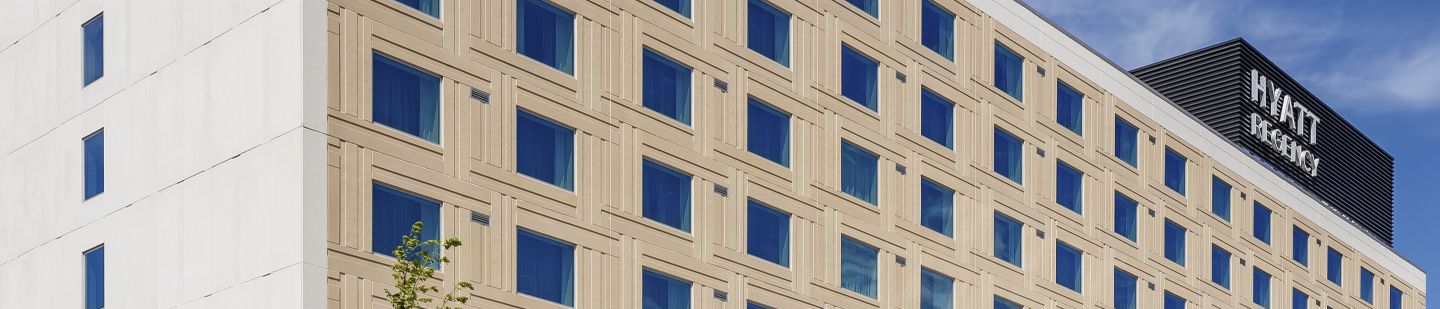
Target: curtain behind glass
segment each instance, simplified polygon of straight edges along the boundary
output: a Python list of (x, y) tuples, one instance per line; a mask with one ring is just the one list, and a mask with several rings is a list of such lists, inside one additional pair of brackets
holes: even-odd
[(1309, 234), (1297, 226), (1292, 228), (1292, 259), (1303, 265), (1308, 266), (1308, 252)]
[(1271, 217), (1272, 211), (1257, 202), (1253, 204), (1254, 206), (1254, 216), (1253, 225), (1254, 236), (1258, 239), (1267, 244), (1271, 243), (1270, 242)]
[(1138, 141), (1138, 129), (1128, 122), (1117, 117), (1115, 120), (1116, 129), (1115, 134), (1115, 156), (1133, 167), (1137, 166), (1137, 150), (1136, 145)]
[(1227, 289), (1230, 287), (1230, 262), (1231, 254), (1221, 248), (1212, 246), (1212, 256), (1211, 263), (1212, 269), (1211, 274), (1213, 282)]
[(996, 212), (994, 219), (994, 246), (995, 256), (1016, 266), (1022, 266), (1021, 251), (1023, 245), (1021, 240), (1022, 224)]
[(1231, 186), (1227, 183), (1217, 178), (1212, 178), (1212, 212), (1227, 221), (1230, 220)]
[(748, 121), (747, 136), (747, 149), (760, 156), (768, 159), (783, 166), (789, 167), (790, 149), (790, 142), (789, 138), (790, 132), (789, 115), (777, 110), (754, 98), (749, 98), (747, 112)]
[(1114, 292), (1113, 301), (1115, 305), (1115, 309), (1136, 309), (1136, 277), (1118, 269), (1114, 270)]
[(648, 218), (689, 233), (691, 222), (691, 177), (645, 159), (643, 166), (642, 180), (643, 186), (642, 204), (644, 217)]
[(1390, 309), (1403, 309), (1403, 298), (1404, 294), (1396, 287), (1392, 286), (1390, 289), (1389, 298)]
[(105, 307), (105, 274), (104, 247), (100, 246), (84, 253), (85, 271), (84, 270), (85, 290), (85, 309), (99, 309)]
[(1254, 303), (1263, 308), (1270, 308), (1270, 303), (1269, 299), (1270, 291), (1270, 283), (1271, 275), (1255, 267), (1254, 272), (1253, 299)]
[(993, 301), (995, 309), (1024, 309), (1020, 305), (996, 296)]
[(517, 113), (517, 172), (550, 183), (565, 189), (573, 191), (574, 151), (574, 131), (519, 109)]
[(953, 109), (954, 105), (949, 101), (930, 91), (922, 88), (921, 97), (921, 134), (926, 137), (948, 148), (953, 149)]
[(1343, 264), (1343, 256), (1332, 248), (1327, 248), (1327, 255), (1326, 268), (1327, 270), (1326, 275), (1328, 280), (1337, 285), (1341, 285), (1342, 276), (1341, 271)]
[(1056, 197), (1057, 203), (1077, 213), (1083, 213), (1083, 174), (1063, 162), (1057, 163), (1057, 180)]
[(995, 72), (994, 81), (995, 87), (1001, 90), (1017, 100), (1023, 101), (1023, 87), (1022, 83), (1023, 59), (1012, 51), (997, 42), (995, 46)]
[(658, 273), (653, 272), (647, 269), (643, 271), (642, 277), (642, 292), (643, 296), (642, 305), (642, 309), (686, 309), (690, 308), (690, 283), (681, 281)]
[(1137, 240), (1136, 228), (1137, 202), (1119, 193), (1115, 193), (1115, 232), (1133, 241)]
[(928, 269), (922, 269), (921, 276), (921, 309), (953, 309), (953, 279), (937, 273)]
[(104, 60), (103, 56), (104, 44), (104, 31), (103, 14), (102, 14), (85, 23), (82, 27), (84, 43), (83, 49), (84, 83), (85, 86), (100, 78), (104, 75)]
[(88, 199), (104, 192), (104, 130), (92, 134), (83, 140), (84, 176), (84, 197)]
[(1182, 298), (1173, 294), (1166, 292), (1164, 297), (1163, 308), (1166, 309), (1185, 309), (1186, 301)]
[(953, 35), (954, 29), (954, 15), (945, 10), (934, 3), (930, 0), (926, 0), (922, 2), (922, 10), (921, 14), (922, 24), (921, 39), (922, 45), (926, 46), (947, 59), (954, 61), (953, 51), (954, 47)]
[(1083, 262), (1083, 253), (1077, 249), (1063, 243), (1057, 242), (1056, 265), (1056, 282), (1062, 286), (1066, 287), (1078, 292), (1082, 292)]
[[(1308, 303), (1309, 297), (1305, 294), (1297, 289), (1292, 291), (1292, 309), (1308, 309)], [(1400, 309), (1400, 308), (1392, 304), (1391, 308), (1394, 309)]]
[(520, 53), (568, 74), (573, 74), (574, 48), (574, 14), (560, 9), (544, 0), (518, 0), (517, 7), (517, 49)]
[(658, 3), (670, 9), (683, 16), (687, 17), (691, 17), (691, 6), (689, 0), (653, 0)]
[(374, 122), (399, 130), (435, 143), (439, 143), (440, 134), (439, 117), (439, 103), (440, 81), (438, 77), (420, 71), (376, 52), (372, 57), (372, 111)]
[(954, 219), (953, 208), (953, 191), (922, 177), (921, 194), (921, 216), (920, 220), (922, 225), (948, 237), (953, 236), (952, 232)]
[(842, 142), (841, 187), (842, 191), (872, 205), (877, 205), (877, 196), (878, 186), (877, 173), (878, 157), (847, 142)]
[(1360, 278), (1360, 291), (1361, 299), (1369, 303), (1373, 303), (1373, 273), (1367, 269), (1361, 267)]
[(747, 44), (751, 49), (785, 66), (789, 67), (789, 40), (790, 28), (789, 24), (790, 18), (789, 14), (782, 11), (761, 0), (749, 0), (747, 12), (749, 22)]
[(1165, 185), (1181, 195), (1185, 194), (1185, 189), (1186, 158), (1185, 158), (1167, 147), (1165, 158), (1165, 170), (1164, 181)]
[(431, 16), (436, 17), (440, 16), (440, 0), (396, 0), (399, 2)]
[(841, 89), (842, 95), (873, 111), (878, 111), (878, 63), (848, 46), (842, 46), (841, 57)]
[(574, 306), (574, 247), (543, 236), (524, 230), (517, 230), (517, 290), (521, 293), (568, 306)]
[(1023, 183), (1022, 172), (1023, 167), (1022, 154), (1022, 142), (1003, 130), (996, 128), (994, 131), (994, 171), (1018, 183)]
[(1165, 240), (1164, 245), (1164, 256), (1182, 266), (1186, 265), (1185, 256), (1186, 230), (1174, 223), (1167, 220), (1165, 225), (1164, 236)]
[[(372, 187), (372, 251), (387, 256), (392, 256), (394, 249), (402, 244), (402, 237), (409, 234), (411, 227), (416, 221), (424, 222), (420, 235), (421, 241), (435, 239), (439, 239), (440, 222), (439, 217), (440, 204), (435, 201), (429, 200), (376, 183)], [(439, 257), (441, 253), (438, 246), (430, 245), (417, 250), (428, 250), (433, 257)], [(429, 267), (439, 269), (441, 265), (433, 262)]]
[(873, 17), (878, 17), (878, 0), (848, 0), (846, 1), (855, 6)]
[(876, 267), (878, 256), (878, 250), (851, 239), (842, 237), (841, 268), (841, 287), (872, 298), (877, 298), (877, 271)]
[(747, 243), (747, 253), (775, 263), (785, 267), (789, 267), (789, 216), (751, 199), (748, 203), (747, 214), (748, 218)]
[(646, 48), (643, 52), (643, 88), (642, 100), (645, 107), (672, 118), (689, 126), (691, 118), (691, 69)]
[(1057, 84), (1057, 122), (1068, 129), (1077, 134), (1083, 135), (1083, 95), (1066, 84), (1062, 82)]

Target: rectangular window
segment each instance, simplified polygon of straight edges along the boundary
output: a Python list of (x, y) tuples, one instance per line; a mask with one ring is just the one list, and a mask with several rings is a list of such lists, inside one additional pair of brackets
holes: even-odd
[(954, 25), (955, 15), (936, 4), (931, 0), (923, 0), (921, 6), (921, 19), (922, 24), (921, 31), (921, 44), (949, 60), (954, 60)]
[(746, 309), (773, 309), (773, 308), (753, 302), (747, 302), (746, 307)]
[(1007, 216), (1001, 214), (997, 212), (994, 217), (994, 257), (1018, 267), (1022, 267), (1022, 230), (1023, 224)]
[(1327, 280), (1338, 286), (1342, 286), (1342, 282), (1343, 256), (1333, 248), (1327, 248), (1328, 252), (1327, 253), (1326, 276)]
[(1166, 219), (1164, 231), (1164, 257), (1182, 266), (1186, 266), (1186, 229), (1171, 221)]
[(1023, 184), (1023, 155), (1022, 150), (1024, 142), (1005, 131), (997, 127), (994, 131), (994, 171), (999, 174), (1019, 184)]
[(642, 181), (643, 192), (642, 203), (644, 217), (688, 233), (691, 225), (691, 184), (692, 176), (651, 161), (647, 159), (643, 162)]
[(1133, 167), (1138, 167), (1138, 128), (1117, 116), (1115, 119), (1115, 129), (1114, 154), (1117, 158)]
[[(410, 233), (413, 225), (418, 222), (423, 224), (420, 234), (420, 241), (440, 239), (440, 202), (432, 200), (377, 183), (372, 183), (372, 251), (382, 255), (393, 257), (402, 245), (402, 238)], [(427, 250), (432, 257), (439, 257), (441, 248), (430, 245), (416, 250)], [(442, 266), (437, 262), (427, 266), (438, 269)]]
[(1255, 238), (1269, 245), (1271, 241), (1271, 221), (1272, 211), (1258, 202), (1254, 203), (1253, 232)]
[(846, 45), (842, 45), (841, 52), (841, 91), (843, 96), (873, 111), (878, 111), (878, 62)]
[(1212, 213), (1226, 221), (1231, 221), (1230, 211), (1231, 201), (1231, 191), (1232, 187), (1226, 182), (1216, 177), (1212, 177), (1212, 209)]
[(1403, 298), (1404, 294), (1401, 290), (1393, 286), (1390, 288), (1389, 299), (1389, 309), (1403, 309)]
[(1024, 59), (1020, 56), (1008, 48), (997, 42), (995, 43), (994, 82), (993, 86), (1015, 99), (1023, 102), (1023, 65)]
[(1167, 147), (1165, 154), (1165, 164), (1164, 185), (1183, 196), (1186, 194), (1186, 163), (1187, 159), (1173, 150)]
[(440, 117), (440, 78), (379, 53), (372, 53), (372, 107), (373, 121), (384, 126), (401, 131), (434, 143), (440, 143), (441, 132)]
[(1082, 292), (1083, 274), (1083, 252), (1078, 249), (1061, 242), (1056, 241), (1056, 270), (1055, 279), (1058, 284), (1077, 292)]
[(1292, 293), (1292, 309), (1308, 309), (1309, 296), (1297, 289), (1294, 289)]
[(922, 88), (920, 102), (921, 100), (921, 135), (931, 140), (944, 146), (949, 149), (953, 149), (954, 123), (953, 125), (954, 113), (954, 103), (934, 93), (927, 89)]
[(516, 272), (517, 292), (567, 306), (574, 307), (575, 270), (575, 246), (526, 230), (518, 229), (516, 236)]
[(82, 24), (83, 40), (83, 85), (88, 85), (104, 76), (104, 30), (103, 13), (94, 17), (90, 20)]
[(748, 0), (748, 9), (747, 44), (750, 49), (786, 67), (790, 67), (790, 14), (775, 7), (764, 0)]
[(671, 118), (687, 125), (691, 125), (691, 69), (646, 48), (643, 52), (643, 104), (646, 108)]
[(1309, 255), (1308, 252), (1310, 235), (1298, 226), (1292, 228), (1292, 259), (1301, 264), (1302, 265), (1308, 266), (1308, 259)]
[(1252, 287), (1253, 291), (1252, 299), (1255, 304), (1263, 308), (1270, 308), (1270, 287), (1271, 275), (1257, 267), (1253, 272), (1253, 278), (1254, 282)]
[(878, 13), (879, 7), (878, 2), (881, 0), (845, 0), (849, 3), (860, 9), (862, 11), (870, 15), (870, 16), (878, 18)]
[(105, 307), (105, 273), (104, 246), (102, 245), (83, 252), (84, 262), (84, 273), (85, 287), (84, 285), (85, 305), (85, 309), (100, 309)]
[(747, 210), (747, 244), (746, 251), (753, 256), (789, 268), (789, 259), (790, 243), (789, 239), (790, 225), (790, 215), (750, 199)]
[(1116, 233), (1132, 241), (1137, 241), (1137, 219), (1138, 205), (1136, 201), (1118, 192), (1114, 194), (1115, 203), (1114, 218), (1114, 228)]
[(843, 192), (872, 205), (878, 205), (878, 157), (867, 151), (846, 141), (842, 141), (841, 150), (841, 188)]
[(841, 237), (841, 286), (846, 289), (871, 298), (877, 298), (877, 271), (878, 249), (870, 246), (848, 237)]
[(565, 73), (574, 75), (574, 14), (558, 7), (546, 0), (517, 0), (517, 51), (521, 54)]
[(564, 189), (573, 191), (574, 165), (574, 130), (555, 123), (523, 110), (517, 110), (517, 149), (517, 171), (521, 174), (546, 182)]
[(653, 0), (656, 2), (670, 9), (683, 16), (687, 17), (691, 17), (691, 5), (690, 0)]
[(82, 139), (83, 151), (84, 189), (83, 196), (87, 200), (104, 192), (105, 188), (104, 173), (105, 175), (104, 144), (104, 132), (103, 129), (90, 134)]
[(1229, 252), (1217, 246), (1212, 245), (1211, 276), (1211, 281), (1227, 289), (1230, 289), (1230, 261), (1232, 254)]
[(770, 106), (766, 103), (752, 97), (748, 99), (747, 114), (748, 121), (747, 134), (747, 148), (750, 152), (783, 166), (789, 167), (790, 157), (790, 115)]
[(933, 271), (927, 268), (922, 268), (921, 277), (921, 293), (920, 297), (921, 305), (921, 309), (954, 309), (953, 292), (954, 279)]
[(954, 191), (942, 185), (933, 182), (922, 177), (921, 183), (920, 196), (921, 208), (920, 221), (921, 225), (949, 237), (953, 237), (954, 208), (953, 210), (954, 200), (953, 202)]
[(1071, 166), (1063, 162), (1057, 160), (1056, 189), (1055, 197), (1058, 204), (1079, 214), (1083, 214), (1083, 173), (1075, 169)]
[(433, 17), (440, 17), (440, 0), (396, 0), (399, 2)]
[(1119, 269), (1114, 269), (1114, 292), (1113, 301), (1116, 309), (1136, 309), (1137, 287), (1137, 277)]
[(1021, 305), (1000, 297), (996, 295), (993, 300), (995, 309), (1024, 309)]
[(1374, 304), (1374, 287), (1373, 289), (1374, 281), (1374, 274), (1366, 268), (1362, 267), (1360, 270), (1360, 298), (1367, 303)]
[(1083, 95), (1066, 84), (1062, 82), (1057, 82), (1057, 114), (1056, 119), (1059, 124), (1078, 135), (1083, 135)]
[(646, 269), (642, 272), (642, 299), (643, 308), (668, 309), (689, 309), (691, 305), (691, 283)]
[(1178, 296), (1167, 291), (1164, 296), (1163, 303), (1163, 309), (1185, 309), (1186, 305), (1186, 300)]

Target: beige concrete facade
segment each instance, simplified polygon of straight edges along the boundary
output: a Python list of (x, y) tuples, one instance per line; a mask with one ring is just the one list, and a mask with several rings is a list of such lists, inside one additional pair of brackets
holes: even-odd
[[(880, 18), (871, 17), (842, 0), (768, 0), (791, 15), (791, 67), (784, 67), (745, 48), (745, 1), (695, 0), (692, 20), (647, 0), (551, 0), (576, 15), (575, 75), (565, 74), (515, 52), (515, 0), (443, 0), (439, 19), (390, 0), (329, 0), (328, 163), (329, 308), (386, 308), (382, 292), (391, 282), (387, 258), (371, 252), (370, 184), (377, 181), (442, 202), (442, 236), (462, 238), (466, 245), (447, 254), (455, 261), (438, 275), (448, 284), (461, 280), (477, 282), (472, 308), (557, 308), (562, 306), (516, 293), (514, 238), (518, 227), (576, 244), (576, 308), (639, 308), (641, 269), (654, 270), (693, 282), (692, 308), (742, 308), (748, 299), (778, 308), (916, 308), (922, 267), (955, 278), (956, 308), (988, 308), (996, 295), (1032, 308), (1112, 308), (1112, 270), (1119, 269), (1139, 276), (1138, 308), (1158, 308), (1165, 291), (1186, 298), (1190, 308), (1252, 308), (1251, 269), (1255, 266), (1273, 275), (1270, 308), (1289, 308), (1292, 288), (1311, 295), (1310, 308), (1387, 308), (1390, 286), (1403, 290), (1405, 308), (1425, 308), (1423, 288), (1412, 286), (1324, 229), (1170, 131), (1166, 120), (1152, 119), (1026, 39), (971, 3), (954, 0), (935, 1), (956, 15), (955, 61), (949, 61), (919, 44), (919, 0), (881, 0)], [(372, 122), (369, 96), (371, 53), (378, 51), (442, 77), (442, 142), (435, 144)], [(564, 190), (515, 173), (515, 110), (529, 111), (576, 129), (575, 191)], [(641, 217), (639, 185), (643, 157), (693, 174), (693, 232), (686, 233)], [(692, 67), (693, 121), (689, 127), (641, 106), (640, 63), (642, 48), (648, 48)], [(745, 150), (745, 101), (751, 95), (791, 114), (792, 167), (778, 166)], [(752, 198), (791, 214), (791, 267), (785, 268), (745, 254), (745, 203)], [(880, 62), (879, 113), (841, 97), (838, 54), (843, 43)], [(880, 156), (878, 208), (839, 191), (839, 152), (842, 139)], [(878, 300), (839, 287), (839, 242), (843, 235), (880, 249)], [(918, 225), (921, 177), (955, 190), (955, 238), (945, 236)], [(920, 136), (919, 94), (924, 87), (955, 103), (955, 151)], [(997, 41), (1025, 57), (1024, 103), (993, 88), (993, 46)], [(992, 129), (1001, 128), (1024, 140), (1024, 185), (992, 173)], [(1024, 269), (993, 258), (993, 213), (1002, 213), (1024, 222)], [(1054, 203), (1056, 160), (1084, 171), (1083, 216)], [(1084, 250), (1083, 294), (1054, 284), (1056, 240)], [(1064, 82), (1084, 94), (1084, 137), (1055, 123), (1055, 83)], [(1140, 127), (1139, 166), (1135, 168), (1113, 157), (1113, 119), (1119, 117)], [(1118, 191), (1140, 202), (1137, 243), (1113, 233), (1113, 196)], [(1186, 196), (1162, 185), (1164, 149), (1171, 148), (1189, 158)], [(1162, 256), (1162, 229), (1167, 219), (1188, 229), (1186, 268)], [(1231, 222), (1210, 214), (1211, 177), (1223, 179), (1234, 187)], [(1210, 283), (1210, 246), (1233, 252), (1230, 289)], [(1252, 238), (1251, 204), (1259, 202), (1274, 210), (1271, 245)], [(1290, 260), (1292, 225), (1311, 233), (1309, 267)], [(1344, 254), (1343, 286), (1325, 280), (1325, 251), (1332, 247)], [(1374, 305), (1359, 300), (1360, 267), (1376, 272)], [(491, 94), (489, 104), (470, 98), (471, 88)], [(470, 220), (471, 211), (491, 216), (488, 226)], [(726, 92), (713, 86), (715, 79), (729, 83)], [(716, 291), (728, 293), (727, 302), (713, 297)]]

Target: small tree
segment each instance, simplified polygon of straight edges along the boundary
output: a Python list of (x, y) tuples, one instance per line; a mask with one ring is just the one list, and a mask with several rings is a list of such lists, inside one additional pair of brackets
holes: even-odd
[[(426, 283), (437, 270), (433, 267), (451, 263), (441, 250), (446, 250), (463, 245), (458, 238), (447, 239), (443, 243), (436, 239), (421, 240), (420, 234), (424, 224), (417, 221), (412, 226), (410, 233), (402, 238), (401, 244), (394, 249), (393, 255), (398, 260), (391, 268), (397, 291), (391, 292), (388, 288), (385, 290), (386, 298), (394, 309), (421, 309), (423, 305), (430, 303), (434, 300), (424, 294), (438, 293), (439, 287)], [(464, 293), (469, 290), (473, 290), (473, 283), (466, 281), (460, 281), (443, 296), (443, 301), (436, 309), (462, 309), (458, 307), (449, 307), (450, 302), (465, 304), (468, 300)], [(455, 296), (458, 291), (461, 296)]]

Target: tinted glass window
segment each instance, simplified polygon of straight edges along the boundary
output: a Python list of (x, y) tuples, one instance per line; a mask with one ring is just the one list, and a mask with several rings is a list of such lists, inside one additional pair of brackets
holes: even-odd
[(863, 149), (848, 142), (842, 142), (841, 165), (841, 188), (843, 192), (872, 205), (878, 205), (878, 183), (877, 179), (878, 157)]
[(687, 125), (691, 124), (691, 69), (646, 48), (643, 53), (643, 105), (649, 109)]
[(920, 297), (922, 309), (954, 309), (953, 294), (953, 279), (928, 269), (922, 269), (921, 276), (921, 293)]
[(82, 25), (83, 39), (83, 70), (83, 85), (87, 85), (104, 76), (104, 18), (103, 14), (93, 18)]
[(841, 46), (841, 92), (843, 96), (873, 111), (878, 111), (878, 63), (867, 56), (847, 46)]
[(1115, 120), (1115, 137), (1114, 154), (1117, 158), (1133, 167), (1138, 167), (1138, 150), (1137, 146), (1138, 138), (1138, 129), (1130, 123), (1117, 117)]
[(567, 306), (574, 306), (574, 246), (525, 230), (517, 230), (516, 239), (517, 245), (516, 260), (517, 292)]
[(994, 128), (994, 171), (999, 174), (1017, 183), (1023, 184), (1023, 160), (1022, 153), (1023, 141), (1004, 131), (998, 128)]
[(104, 131), (102, 130), (91, 134), (82, 140), (83, 147), (84, 191), (84, 198), (89, 199), (104, 192), (105, 186)]
[(1212, 178), (1212, 195), (1211, 210), (1213, 214), (1227, 221), (1230, 220), (1231, 191), (1232, 187), (1224, 181), (1217, 178)]
[(940, 96), (926, 89), (922, 89), (921, 94), (921, 135), (947, 148), (953, 149), (954, 131), (954, 125), (953, 121), (954, 117), (954, 104)]
[[(402, 245), (402, 238), (410, 234), (413, 223), (422, 222), (423, 226), (420, 232), (420, 240), (438, 240), (440, 235), (440, 203), (435, 201), (389, 187), (375, 182), (372, 186), (372, 251), (379, 254), (394, 257), (396, 249)], [(441, 257), (440, 247), (433, 245), (428, 245), (417, 249), (429, 251), (431, 257)], [(428, 265), (432, 268), (439, 269), (439, 262)]]
[(1133, 242), (1137, 240), (1137, 215), (1138, 207), (1137, 202), (1120, 193), (1115, 193), (1114, 198), (1115, 202), (1114, 219), (1114, 224), (1115, 232), (1120, 235), (1125, 237)]
[(1171, 221), (1167, 220), (1165, 225), (1164, 234), (1164, 256), (1168, 259), (1182, 266), (1186, 265), (1186, 229)]
[(1008, 48), (998, 43), (995, 44), (994, 83), (995, 87), (1013, 98), (1017, 100), (1023, 101), (1023, 58)]
[(642, 185), (643, 194), (642, 203), (644, 217), (686, 232), (690, 232), (691, 220), (691, 176), (645, 159), (643, 166)]
[(747, 148), (750, 152), (783, 166), (789, 167), (790, 157), (790, 115), (751, 97), (748, 101), (747, 112), (748, 121), (747, 134)]
[(398, 130), (434, 143), (439, 143), (441, 134), (440, 119), (440, 78), (380, 54), (376, 53), (372, 57), (372, 109), (374, 122)]
[(748, 0), (748, 29), (747, 46), (752, 50), (780, 64), (788, 67), (790, 63), (790, 15), (763, 0)]
[(925, 0), (921, 2), (921, 43), (928, 48), (946, 58), (954, 61), (954, 23), (955, 15), (929, 0)]
[(1070, 246), (1062, 242), (1057, 242), (1056, 249), (1056, 283), (1077, 292), (1082, 292), (1083, 272), (1083, 254), (1080, 250)]
[(559, 8), (545, 0), (517, 0), (517, 49), (519, 53), (558, 70), (573, 75), (574, 71), (574, 14)]
[(996, 213), (994, 219), (994, 253), (995, 257), (1018, 267), (1022, 265), (1022, 229), (1023, 225), (1019, 222), (1007, 216)]
[(517, 169), (519, 173), (551, 184), (565, 189), (573, 191), (574, 165), (574, 130), (560, 125), (520, 109), (517, 113), (517, 128), (516, 149)]
[(751, 200), (747, 206), (748, 225), (747, 230), (747, 252), (753, 256), (787, 267), (789, 266), (789, 235), (790, 227), (788, 214), (778, 211), (758, 202)]
[(1069, 86), (1062, 82), (1057, 84), (1057, 122), (1062, 126), (1079, 135), (1083, 135), (1083, 95)]
[(876, 267), (878, 256), (878, 250), (874, 248), (847, 237), (842, 237), (841, 258), (841, 287), (871, 298), (877, 298), (877, 271)]
[(689, 309), (691, 305), (691, 283), (646, 269), (642, 274), (642, 309)]
[(1083, 214), (1083, 174), (1069, 165), (1062, 162), (1057, 161), (1056, 190), (1056, 202), (1060, 205), (1078, 214)]
[(1167, 148), (1165, 154), (1165, 165), (1164, 184), (1169, 188), (1182, 195), (1186, 194), (1186, 163), (1187, 159), (1169, 148)]

